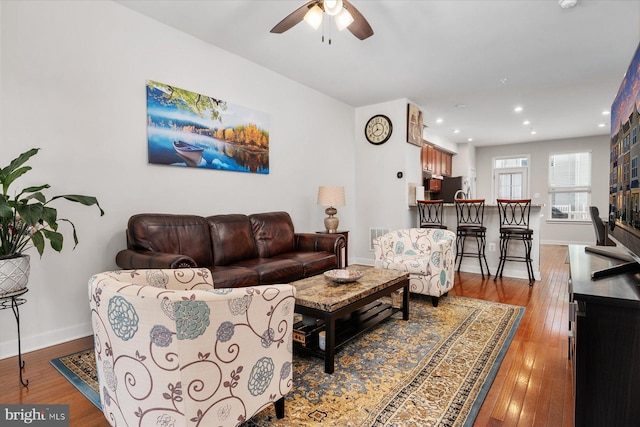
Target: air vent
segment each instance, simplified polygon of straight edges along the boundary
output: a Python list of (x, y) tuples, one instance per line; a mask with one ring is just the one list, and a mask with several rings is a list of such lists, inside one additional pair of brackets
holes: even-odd
[(370, 228), (370, 250), (372, 251), (374, 250), (373, 245), (373, 243), (374, 239), (378, 237), (388, 233), (390, 229), (376, 228)]

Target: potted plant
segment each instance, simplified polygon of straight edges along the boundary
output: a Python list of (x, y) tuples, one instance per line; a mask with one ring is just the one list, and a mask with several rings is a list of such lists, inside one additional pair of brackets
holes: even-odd
[(57, 252), (61, 251), (64, 243), (63, 234), (58, 230), (59, 222), (65, 222), (71, 225), (73, 231), (74, 249), (78, 243), (75, 225), (67, 218), (58, 218), (57, 209), (49, 205), (56, 199), (63, 199), (88, 206), (95, 205), (99, 208), (100, 216), (105, 214), (95, 197), (80, 195), (60, 195), (49, 198), (41, 191), (51, 188), (49, 184), (28, 187), (20, 190), (12, 190), (11, 186), (14, 181), (33, 168), (24, 164), (32, 157), (39, 152), (40, 148), (33, 148), (23, 153), (11, 161), (9, 165), (0, 169), (0, 184), (2, 188), (0, 195), (0, 297), (20, 291), (26, 287), (29, 271), (29, 255), (23, 254), (28, 248), (35, 247), (41, 257), (45, 249), (45, 242), (49, 241), (51, 248)]

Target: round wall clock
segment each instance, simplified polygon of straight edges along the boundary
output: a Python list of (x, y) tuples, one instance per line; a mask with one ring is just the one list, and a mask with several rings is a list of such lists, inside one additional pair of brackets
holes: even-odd
[(378, 145), (385, 143), (390, 137), (392, 133), (392, 122), (387, 116), (379, 114), (369, 119), (365, 127), (365, 137), (371, 144)]

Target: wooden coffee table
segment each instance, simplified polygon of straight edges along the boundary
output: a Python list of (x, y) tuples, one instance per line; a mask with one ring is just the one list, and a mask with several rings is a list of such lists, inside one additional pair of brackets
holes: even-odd
[[(347, 342), (399, 311), (403, 313), (402, 320), (409, 320), (409, 273), (394, 270), (378, 269), (363, 265), (352, 265), (347, 269), (363, 271), (364, 276), (356, 282), (341, 284), (328, 280), (322, 274), (290, 283), (296, 288), (296, 297), (295, 312), (311, 318), (319, 319), (317, 331), (324, 327), (326, 335), (324, 352), (317, 346), (296, 346), (299, 350), (311, 353), (324, 358), (325, 364), (325, 372), (331, 374), (334, 370), (335, 351)], [(402, 308), (395, 308), (390, 304), (379, 301), (383, 296), (389, 296), (395, 291), (404, 287)], [(337, 322), (340, 326), (336, 332)]]

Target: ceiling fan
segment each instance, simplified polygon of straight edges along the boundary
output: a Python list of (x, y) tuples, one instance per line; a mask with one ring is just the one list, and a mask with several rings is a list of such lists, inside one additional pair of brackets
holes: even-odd
[(311, 0), (287, 16), (270, 30), (271, 33), (282, 33), (288, 30), (303, 20), (310, 24), (314, 29), (318, 29), (322, 22), (324, 13), (335, 18), (336, 25), (341, 32), (345, 27), (359, 39), (363, 40), (373, 35), (374, 33), (370, 25), (361, 13), (347, 0)]

